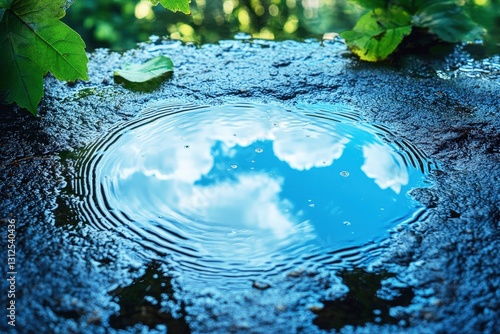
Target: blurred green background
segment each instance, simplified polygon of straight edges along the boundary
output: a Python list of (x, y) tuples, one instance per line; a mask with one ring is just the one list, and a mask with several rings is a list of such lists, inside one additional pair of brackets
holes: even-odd
[[(255, 38), (278, 40), (300, 40), (311, 38), (321, 39), (325, 33), (338, 33), (352, 28), (363, 10), (348, 0), (191, 0), (191, 16), (180, 13), (173, 13), (160, 6), (152, 6), (148, 0), (75, 0), (68, 10), (64, 21), (81, 35), (86, 43), (88, 52), (100, 47), (106, 47), (118, 51), (134, 48), (138, 42), (145, 41), (152, 35), (163, 36), (197, 44), (214, 43), (226, 39), (233, 39), (237, 33), (246, 33)], [(500, 42), (500, 0), (462, 0), (472, 17), (488, 29), (489, 33), (485, 39), (489, 44), (497, 47)]]

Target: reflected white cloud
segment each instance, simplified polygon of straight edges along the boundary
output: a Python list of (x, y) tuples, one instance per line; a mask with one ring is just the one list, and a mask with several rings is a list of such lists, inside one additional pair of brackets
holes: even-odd
[[(165, 141), (161, 147), (149, 146), (144, 143), (140, 149), (136, 147), (137, 140), (135, 136), (124, 138), (132, 144), (124, 143), (119, 152), (121, 163), (115, 166), (119, 168), (115, 175), (124, 180), (139, 170), (146, 176), (155, 178), (159, 180), (174, 180), (192, 183), (200, 179), (202, 175), (206, 175), (212, 169), (214, 158), (211, 153), (212, 142), (204, 141), (200, 141), (192, 148), (184, 148), (174, 141)], [(146, 136), (149, 129), (144, 129), (141, 134)]]
[(397, 194), (399, 194), (402, 186), (407, 185), (409, 181), (409, 175), (403, 160), (400, 156), (391, 152), (388, 147), (380, 144), (369, 144), (362, 147), (364, 159), (364, 164), (360, 167), (367, 177), (374, 179), (375, 183), (382, 189), (390, 188)]
[[(253, 174), (251, 175), (239, 175), (235, 181), (226, 181), (207, 186), (194, 185), (190, 191), (178, 195), (179, 202), (170, 204), (176, 205), (181, 212), (194, 212), (207, 223), (237, 229), (243, 229), (247, 228), (265, 230), (272, 233), (274, 238), (283, 239), (293, 233), (294, 227), (294, 222), (284, 214), (285, 210), (291, 208), (291, 204), (284, 200), (280, 200), (279, 195), (282, 190), (282, 179), (273, 179), (263, 174)], [(173, 191), (180, 191), (179, 187)]]
[[(259, 263), (263, 263), (278, 249), (317, 238), (313, 226), (307, 221), (299, 222), (300, 215), (291, 215), (294, 206), (288, 200), (280, 198), (283, 180), (260, 173), (240, 174), (234, 179), (230, 179), (206, 185), (195, 184), (179, 180), (160, 180), (154, 177), (148, 177), (138, 168), (135, 173), (129, 175), (127, 179), (118, 180), (118, 192), (114, 196), (127, 199), (127, 205), (120, 208), (137, 224), (146, 226), (160, 217), (173, 224), (187, 224), (183, 227), (184, 231), (190, 230), (197, 235), (191, 241), (198, 254), (210, 254), (227, 260), (246, 261), (253, 259)], [(174, 229), (169, 225), (168, 230)]]
[(333, 161), (340, 158), (344, 152), (345, 146), (350, 140), (345, 137), (337, 137), (332, 133), (328, 134), (314, 133), (304, 140), (297, 140), (296, 133), (288, 132), (277, 132), (273, 144), (273, 149), (277, 158), (288, 163), (291, 168), (301, 171), (310, 169), (314, 167), (326, 167), (331, 165)]
[[(148, 125), (135, 130), (129, 135), (125, 135), (120, 139), (125, 141), (121, 146), (119, 154), (122, 161), (120, 169), (115, 175), (123, 179), (127, 178), (139, 168), (146, 176), (154, 177), (160, 180), (177, 180), (192, 183), (199, 180), (211, 170), (214, 164), (214, 158), (211, 151), (217, 141), (222, 143), (222, 151), (226, 157), (230, 158), (236, 154), (236, 147), (247, 147), (255, 142), (268, 140), (273, 141), (273, 149), (276, 157), (285, 162), (292, 168), (298, 170), (308, 170), (314, 167), (326, 167), (331, 165), (335, 159), (340, 158), (349, 139), (324, 132), (320, 127), (308, 126), (308, 140), (296, 140), (297, 131), (287, 131), (287, 127), (290, 123), (297, 127), (304, 123), (298, 115), (288, 114), (289, 120), (284, 120), (282, 113), (280, 121), (270, 118), (260, 120), (259, 126), (256, 126), (256, 118), (235, 117), (230, 120), (221, 120), (211, 126), (199, 126), (195, 136), (186, 137), (186, 145), (181, 145), (170, 130), (172, 138), (159, 141), (155, 138), (147, 139), (152, 131)], [(163, 124), (154, 124), (156, 128)], [(138, 137), (146, 139), (138, 141)]]

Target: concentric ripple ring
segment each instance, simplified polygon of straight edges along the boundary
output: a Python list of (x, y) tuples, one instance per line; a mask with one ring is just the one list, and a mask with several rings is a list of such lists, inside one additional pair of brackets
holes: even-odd
[(319, 266), (341, 266), (365, 261), (376, 253), (381, 243), (396, 226), (413, 222), (425, 214), (426, 209), (409, 196), (409, 190), (429, 186), (428, 173), (437, 168), (435, 163), (414, 146), (383, 126), (364, 122), (357, 111), (341, 105), (303, 105), (291, 108), (270, 104), (238, 104), (219, 106), (175, 105), (164, 103), (146, 109), (138, 118), (120, 125), (81, 152), (73, 185), (75, 192), (81, 199), (78, 210), (82, 220), (100, 230), (114, 231), (146, 247), (196, 282), (217, 281), (247, 282), (249, 278), (275, 275), (292, 269)]

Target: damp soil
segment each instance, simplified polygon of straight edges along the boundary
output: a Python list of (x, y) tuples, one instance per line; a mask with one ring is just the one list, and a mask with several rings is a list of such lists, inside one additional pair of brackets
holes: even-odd
[[(99, 50), (89, 56), (89, 82), (61, 83), (49, 76), (45, 80), (45, 93), (37, 119), (11, 106), (2, 106), (0, 129), (0, 216), (4, 230), (8, 219), (16, 220), (16, 329), (1, 321), (1, 331), (24, 333), (118, 333), (122, 332), (183, 333), (231, 332), (236, 333), (321, 333), (331, 331), (346, 333), (407, 333), (440, 332), (493, 333), (500, 327), (500, 268), (499, 264), (500, 230), (500, 141), (499, 128), (500, 57), (479, 58), (472, 47), (463, 46), (416, 55), (401, 55), (386, 64), (363, 64), (349, 55), (342, 42), (306, 42), (228, 41), (199, 48), (174, 42), (160, 41), (144, 44), (122, 54)], [(337, 269), (319, 264), (312, 267), (292, 266), (271, 277), (249, 277), (247, 282), (236, 289), (223, 289), (213, 285), (194, 285), (168, 261), (161, 261), (155, 251), (112, 229), (103, 229), (87, 223), (78, 210), (80, 200), (72, 189), (81, 152), (120, 125), (140, 118), (144, 109), (165, 101), (169, 103), (214, 106), (238, 103), (273, 104), (292, 109), (301, 104), (342, 104), (358, 110), (364, 121), (384, 125), (440, 166), (429, 175), (433, 186), (412, 190), (412, 198), (426, 208), (426, 213), (410, 224), (401, 224), (370, 255), (369, 260)], [(137, 89), (113, 82), (113, 71), (125, 62), (141, 62), (159, 55), (170, 56), (176, 66), (172, 76), (148, 89)], [(7, 280), (1, 279), (1, 291), (8, 290)], [(7, 249), (5, 232), (0, 244)], [(5, 306), (8, 298), (4, 293), (0, 299)]]

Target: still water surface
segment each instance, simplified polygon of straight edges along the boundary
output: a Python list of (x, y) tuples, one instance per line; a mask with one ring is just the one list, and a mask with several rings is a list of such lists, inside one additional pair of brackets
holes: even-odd
[(288, 270), (318, 266), (343, 266), (347, 262), (365, 261), (395, 226), (416, 220), (426, 211), (407, 194), (413, 188), (427, 186), (426, 175), (436, 166), (411, 144), (382, 127), (362, 122), (357, 112), (344, 106), (305, 106), (288, 109), (276, 105), (242, 104), (219, 106), (180, 106), (164, 104), (147, 109), (140, 118), (122, 125), (83, 152), (78, 165), (78, 175), (74, 183), (75, 191), (82, 199), (79, 211), (83, 220), (99, 229), (116, 231), (148, 248), (197, 282), (224, 277), (231, 282), (243, 282), (249, 278), (275, 274)]

